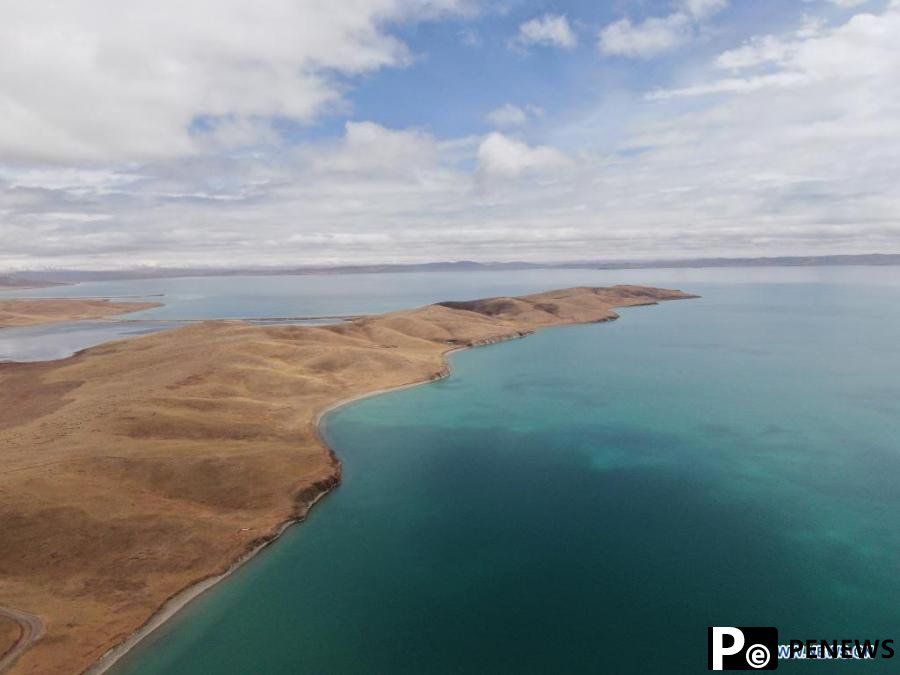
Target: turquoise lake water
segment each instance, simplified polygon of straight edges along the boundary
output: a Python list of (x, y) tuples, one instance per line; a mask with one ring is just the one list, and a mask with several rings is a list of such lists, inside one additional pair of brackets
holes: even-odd
[[(777, 626), (786, 639), (900, 638), (900, 274), (892, 269), (782, 273), (768, 276), (712, 273), (677, 284), (704, 298), (625, 310), (618, 322), (547, 330), (526, 339), (455, 353), (450, 379), (353, 403), (327, 416), (325, 434), (344, 463), (344, 483), (284, 538), (145, 641), (114, 670), (121, 675), (269, 673), (705, 673), (707, 625)], [(782, 672), (896, 673), (897, 658), (880, 662), (829, 664), (781, 663)]]
[(233, 276), (119, 280), (80, 283), (67, 286), (0, 292), (0, 298), (95, 297), (162, 302), (160, 307), (98, 321), (75, 321), (45, 325), (0, 329), (0, 361), (27, 361), (59, 359), (93, 345), (174, 327), (180, 321), (215, 319), (264, 319), (366, 314), (398, 310), (446, 300), (458, 300), (500, 295), (518, 295), (578, 285), (607, 285), (623, 283), (677, 287), (708, 283), (889, 283), (898, 268), (841, 267), (733, 269), (559, 270), (527, 270), (511, 271), (259, 276), (249, 277)]

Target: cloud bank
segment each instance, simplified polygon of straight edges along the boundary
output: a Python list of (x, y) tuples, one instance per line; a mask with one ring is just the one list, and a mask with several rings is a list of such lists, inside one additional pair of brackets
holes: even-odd
[(272, 116), (307, 122), (342, 106), (342, 79), (404, 64), (411, 57), (408, 48), (384, 29), (390, 21), (414, 21), (466, 10), (461, 0), (258, 0), (200, 0), (112, 3), (101, 0), (79, 0), (61, 3), (5, 2), (0, 27), (0, 156), (6, 160), (91, 161), (150, 159), (197, 153), (208, 143), (241, 146), (272, 140)]
[[(565, 119), (541, 137), (530, 137), (513, 108), (502, 107), (501, 130), (444, 138), (427, 127), (392, 128), (370, 121), (348, 121), (338, 135), (286, 145), (278, 136), (271, 111), (304, 121), (342, 103), (344, 75), (403, 67), (411, 50), (389, 32), (390, 21), (417, 21), (469, 10), (458, 3), (359, 2), (349, 18), (325, 3), (305, 19), (323, 22), (333, 41), (312, 40), (301, 49), (275, 34), (256, 61), (247, 45), (256, 18), (221, 17), (207, 39), (173, 47), (175, 57), (150, 56), (150, 47), (173, 36), (141, 40), (136, 28), (125, 37), (83, 36), (59, 47), (73, 62), (42, 56), (31, 65), (3, 38), (0, 50), (19, 61), (0, 60), (0, 143), (0, 268), (78, 267), (109, 268), (143, 265), (288, 265), (453, 259), (529, 260), (895, 251), (900, 241), (900, 99), (900, 3), (891, 3), (880, 12), (846, 12), (833, 26), (814, 20), (785, 33), (759, 35), (713, 54), (705, 66), (691, 68), (670, 88), (636, 91), (633, 111), (611, 143), (597, 143), (604, 121), (594, 114)], [(81, 35), (90, 21), (63, 11), (54, 19), (20, 8), (45, 45), (52, 35)], [(721, 2), (680, 3), (678, 13), (709, 17)], [(285, 80), (254, 100), (257, 82), (245, 81), (241, 72)], [(268, 3), (285, 24), (301, 3)], [(28, 86), (53, 65), (66, 66), (46, 80), (61, 88)], [(27, 34), (6, 22), (0, 30), (18, 40)], [(203, 76), (181, 72), (186, 63), (201, 69)], [(223, 84), (221, 90), (204, 85), (207, 76)], [(105, 40), (111, 40), (111, 57), (103, 57)], [(197, 26), (181, 32), (206, 36)]]

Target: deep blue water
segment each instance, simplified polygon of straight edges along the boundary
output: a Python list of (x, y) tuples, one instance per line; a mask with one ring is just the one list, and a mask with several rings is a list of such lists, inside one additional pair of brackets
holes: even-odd
[[(327, 416), (326, 436), (344, 462), (344, 484), (283, 539), (148, 639), (116, 669), (129, 675), (224, 673), (695, 673), (705, 671), (707, 625), (777, 626), (783, 638), (900, 638), (900, 489), (900, 288), (895, 269), (838, 271), (816, 280), (806, 269), (761, 278), (755, 269), (743, 278), (696, 274), (678, 285), (704, 298), (624, 311), (619, 322), (547, 330), (526, 339), (458, 353), (452, 356), (453, 375), (446, 380), (357, 402)], [(783, 672), (896, 673), (896, 660), (875, 663), (781, 664)]]

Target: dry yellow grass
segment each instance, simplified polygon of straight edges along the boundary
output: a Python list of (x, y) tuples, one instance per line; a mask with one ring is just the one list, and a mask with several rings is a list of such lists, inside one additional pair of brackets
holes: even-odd
[(316, 415), (337, 402), (373, 391), (432, 379), (447, 374), (443, 356), (450, 349), (513, 338), (545, 326), (601, 321), (617, 317), (612, 308), (689, 297), (680, 291), (615, 286), (609, 289), (576, 288), (523, 297), (428, 306), (324, 327), (259, 327), (237, 322), (211, 322), (95, 347), (60, 362), (0, 365), (0, 570), (0, 603), (40, 615), (48, 632), (14, 667), (15, 673), (73, 673), (84, 669), (142, 625), (170, 597), (195, 582), (225, 570), (233, 560), (275, 535), (282, 522), (303, 517), (310, 501), (339, 482), (340, 464), (316, 434)]
[(150, 302), (113, 302), (103, 299), (46, 298), (48, 299), (0, 299), (0, 328), (51, 323), (72, 320), (98, 319), (113, 315), (134, 312), (160, 306), (160, 303)]

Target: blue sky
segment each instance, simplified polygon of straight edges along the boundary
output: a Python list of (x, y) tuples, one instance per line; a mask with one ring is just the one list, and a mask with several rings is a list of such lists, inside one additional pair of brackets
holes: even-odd
[[(491, 128), (485, 114), (507, 102), (538, 105), (546, 111), (545, 119), (528, 132), (536, 141), (552, 136), (554, 126), (590, 115), (607, 100), (621, 101), (623, 92), (635, 95), (676, 82), (684, 71), (703, 65), (710, 57), (756, 34), (782, 31), (797, 24), (812, 7), (807, 3), (772, 0), (732, 3), (710, 22), (708, 34), (701, 40), (655, 59), (604, 57), (597, 52), (595, 35), (602, 27), (627, 15), (636, 21), (671, 12), (672, 2), (539, 2), (523, 1), (503, 3), (473, 18), (398, 26), (395, 30), (414, 54), (414, 62), (406, 68), (392, 69), (356, 79), (348, 98), (352, 108), (350, 119), (374, 121), (394, 129), (420, 125), (445, 138), (486, 132)], [(508, 46), (523, 22), (548, 14), (566, 16), (579, 38), (579, 45), (570, 51), (542, 45), (514, 51)], [(327, 119), (315, 133), (335, 133), (344, 121), (340, 116)], [(838, 16), (845, 13), (838, 7), (819, 2), (822, 16)], [(476, 35), (477, 44), (467, 44), (466, 35)]]
[(900, 250), (900, 154), (888, 140), (900, 134), (900, 6), (896, 0), (639, 0), (547, 2), (532, 0), (283, 0), (183, 0), (110, 6), (101, 0), (75, 0), (53, 10), (32, 4), (8, 7), (0, 32), (0, 234), (9, 245), (0, 254), (0, 268), (336, 263), (456, 259), (502, 260), (633, 259), (719, 255), (824, 254)]

